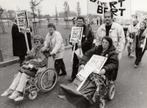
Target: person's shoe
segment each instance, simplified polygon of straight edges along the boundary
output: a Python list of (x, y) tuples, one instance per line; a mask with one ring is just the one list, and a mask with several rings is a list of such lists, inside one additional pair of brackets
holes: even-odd
[(17, 97), (14, 99), (15, 102), (22, 101), (24, 98), (25, 97), (21, 95)]
[(130, 58), (134, 58), (134, 55), (130, 54), (129, 56)]
[(58, 98), (66, 100), (66, 96), (64, 95), (58, 95)]
[(138, 64), (137, 66), (135, 63), (134, 68), (138, 68)]
[(10, 89), (8, 89), (2, 93), (1, 96), (7, 96), (13, 93), (14, 90)]
[(59, 76), (64, 76), (68, 74), (66, 73), (63, 73), (59, 74)]
[(15, 99), (21, 94), (17, 91), (15, 91), (7, 98), (11, 99)]

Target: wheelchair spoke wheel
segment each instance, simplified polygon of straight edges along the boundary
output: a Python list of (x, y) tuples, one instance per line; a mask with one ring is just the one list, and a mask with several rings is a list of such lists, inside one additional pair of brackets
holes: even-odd
[(108, 100), (112, 100), (114, 98), (116, 90), (115, 87), (114, 83), (112, 86), (111, 84), (108, 94)]
[(31, 90), (28, 96), (29, 99), (32, 100), (36, 99), (36, 98), (38, 94), (36, 90), (32, 90), (32, 92)]
[(105, 108), (105, 100), (104, 99), (100, 99), (99, 106), (99, 108)]
[(42, 72), (42, 73), (39, 78), (40, 79), (38, 83), (39, 87), (42, 92), (46, 92), (52, 90), (56, 84), (57, 80), (57, 75), (54, 69), (49, 69), (51, 68), (47, 69), (46, 71)]

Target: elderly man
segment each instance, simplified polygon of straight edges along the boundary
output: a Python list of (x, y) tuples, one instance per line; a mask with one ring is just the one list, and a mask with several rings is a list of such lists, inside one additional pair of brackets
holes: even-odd
[(113, 43), (116, 48), (116, 50), (118, 54), (118, 58), (121, 59), (122, 53), (123, 49), (124, 51), (125, 41), (125, 37), (123, 29), (123, 27), (117, 23), (113, 22), (113, 15), (111, 11), (107, 11), (109, 12), (105, 12), (104, 15), (104, 19), (105, 23), (100, 26), (97, 31), (96, 40), (96, 44), (101, 44), (101, 41), (102, 37), (107, 36), (111, 37), (113, 41)]

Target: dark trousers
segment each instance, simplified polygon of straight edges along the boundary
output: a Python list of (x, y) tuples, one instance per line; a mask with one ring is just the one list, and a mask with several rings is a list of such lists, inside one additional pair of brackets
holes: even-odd
[(65, 63), (64, 65), (63, 59), (56, 59), (54, 65), (56, 71), (59, 76), (60, 70), (62, 71), (62, 74), (66, 74)]
[(142, 48), (136, 47), (135, 53), (136, 55), (135, 65), (139, 65), (139, 63), (140, 63), (145, 52), (145, 51), (146, 50), (142, 51)]
[(22, 66), (22, 62), (23, 63), (25, 59), (25, 55), (21, 55), (23, 56), (19, 56), (19, 60), (20, 66)]
[(76, 54), (74, 52), (73, 62), (72, 69), (72, 73), (71, 78), (72, 80), (75, 79), (78, 72), (79, 64), (79, 60)]

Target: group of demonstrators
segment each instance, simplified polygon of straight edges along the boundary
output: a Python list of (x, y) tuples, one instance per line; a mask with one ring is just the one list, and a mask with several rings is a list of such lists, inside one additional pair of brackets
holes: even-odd
[[(119, 68), (119, 60), (121, 60), (122, 54), (124, 50), (125, 46), (125, 36), (123, 28), (119, 23), (113, 22), (113, 14), (109, 11), (104, 13), (104, 23), (99, 27), (95, 37), (90, 25), (86, 24), (84, 17), (78, 16), (75, 21), (75, 25), (74, 26), (78, 27), (82, 27), (83, 29), (81, 40), (77, 42), (78, 41), (69, 43), (73, 46), (72, 72), (70, 81), (73, 82), (76, 77), (78, 73), (85, 65), (90, 59), (93, 55), (98, 55), (103, 56), (108, 58), (98, 74), (103, 75), (109, 80), (115, 81), (117, 77), (117, 72)], [(65, 66), (63, 59), (64, 51), (64, 46), (63, 39), (61, 33), (57, 31), (55, 26), (53, 23), (49, 23), (48, 26), (48, 32), (44, 40), (41, 36), (35, 36), (33, 39), (34, 44), (35, 44), (33, 48), (31, 48), (31, 44), (29, 40), (30, 51), (27, 51), (26, 48), (24, 49), (21, 47), (24, 41), (24, 36), (19, 36), (24, 34), (20, 32), (19, 32), (16, 24), (13, 25), (12, 30), (13, 48), (14, 56), (19, 56), (20, 60), (20, 63), (21, 67), (25, 68), (33, 66), (35, 66), (35, 69), (38, 69), (42, 67), (47, 66), (47, 61), (48, 55), (45, 53), (48, 52), (54, 59), (54, 66), (58, 76), (66, 75), (67, 74)], [(145, 21), (142, 21), (138, 27), (137, 25), (138, 21), (136, 19), (128, 29), (127, 35), (128, 55), (130, 57), (132, 57), (133, 52), (135, 51), (136, 58), (134, 63), (135, 67), (138, 67), (139, 63), (140, 63), (145, 51), (147, 48), (146, 41), (147, 31), (146, 26), (147, 26)], [(27, 71), (23, 74), (20, 70), (9, 87), (1, 96), (9, 96), (10, 99), (14, 99), (16, 101), (23, 100), (23, 90), (25, 87), (26, 83), (30, 77), (33, 77), (36, 73), (36, 71), (29, 72)], [(77, 55), (75, 51), (78, 49), (81, 49), (83, 56), (81, 56)], [(95, 89), (90, 89), (92, 90), (90, 95), (92, 96), (95, 91)], [(84, 107), (85, 108), (89, 106)], [(20, 41), (22, 40), (23, 42)], [(62, 71), (61, 73), (59, 72)], [(92, 87), (95, 88), (97, 87)]]
[(134, 58), (134, 54), (135, 52), (135, 57), (134, 68), (137, 68), (139, 65), (141, 61), (147, 47), (146, 39), (147, 37), (146, 38), (147, 34), (147, 28), (146, 30), (147, 24), (146, 26), (147, 22), (144, 20), (139, 23), (140, 22), (136, 19), (134, 19), (132, 24), (128, 27), (127, 36), (127, 44), (128, 56), (132, 58)]

